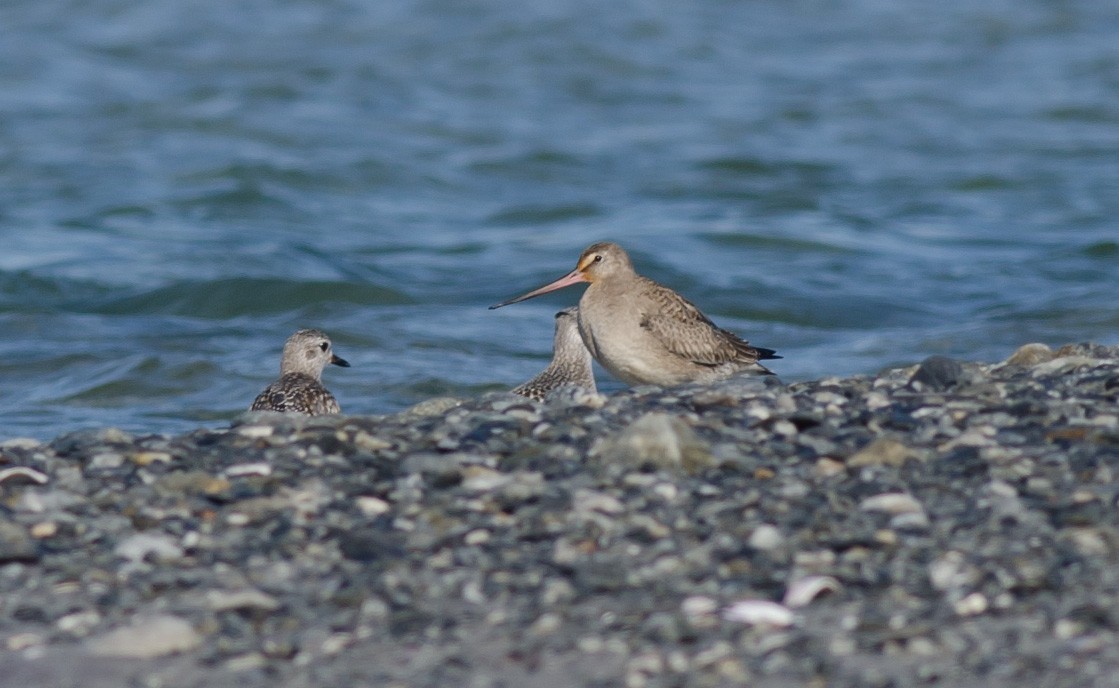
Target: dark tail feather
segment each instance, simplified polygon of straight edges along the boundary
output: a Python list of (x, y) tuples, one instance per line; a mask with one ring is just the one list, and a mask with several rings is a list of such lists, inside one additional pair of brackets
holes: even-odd
[(776, 354), (776, 351), (771, 349), (759, 347), (753, 347), (757, 353), (758, 360), (780, 359), (784, 357)]

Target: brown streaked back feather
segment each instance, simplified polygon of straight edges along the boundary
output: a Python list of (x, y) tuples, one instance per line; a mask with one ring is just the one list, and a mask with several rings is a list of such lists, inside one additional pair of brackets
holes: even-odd
[(693, 304), (672, 290), (642, 276), (637, 276), (648, 288), (655, 305), (652, 311), (642, 315), (641, 326), (656, 338), (668, 351), (686, 358), (699, 365), (714, 366), (734, 362), (750, 365), (757, 362), (761, 352), (733, 333), (718, 327)]

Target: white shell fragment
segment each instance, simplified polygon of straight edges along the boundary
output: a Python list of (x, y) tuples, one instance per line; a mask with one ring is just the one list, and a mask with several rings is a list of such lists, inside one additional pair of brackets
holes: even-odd
[(885, 493), (866, 498), (861, 504), (859, 508), (864, 511), (876, 511), (888, 513), (894, 515), (910, 513), (923, 513), (923, 505), (911, 495), (904, 493)]
[(793, 612), (785, 606), (768, 600), (749, 599), (737, 602), (724, 609), (722, 615), (725, 620), (757, 626), (784, 627), (791, 626), (794, 622)]
[(805, 577), (792, 581), (789, 585), (783, 600), (784, 605), (790, 608), (798, 608), (806, 606), (822, 594), (839, 592), (842, 588), (841, 584), (836, 578), (829, 576), (814, 575)]
[(47, 483), (49, 479), (47, 475), (37, 470), (26, 467), (12, 467), (6, 469), (0, 470), (0, 483), (7, 481), (21, 478), (25, 480), (39, 484), (43, 484)]
[(231, 465), (221, 473), (226, 477), (263, 476), (268, 476), (272, 474), (273, 469), (270, 464), (263, 462), (255, 462), (253, 463), (247, 463)]

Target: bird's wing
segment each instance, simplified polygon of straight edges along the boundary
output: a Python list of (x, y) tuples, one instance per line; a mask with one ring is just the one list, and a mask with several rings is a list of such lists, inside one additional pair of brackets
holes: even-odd
[(335, 397), (327, 390), (323, 388), (320, 395), (317, 399), (315, 415), (330, 414), (337, 414), (341, 412), (340, 407)]
[(284, 388), (279, 385), (274, 383), (268, 387), (256, 397), (250, 408), (251, 411), (275, 411), (282, 412), (290, 410), (290, 400)]
[(653, 288), (649, 290), (651, 298), (640, 320), (641, 326), (657, 339), (667, 350), (700, 365), (715, 366), (731, 362), (750, 364), (758, 360), (758, 351), (736, 335), (717, 326), (690, 302), (672, 290), (650, 281)]
[(339, 406), (334, 396), (317, 381), (303, 374), (293, 373), (285, 376), (265, 389), (255, 400), (250, 410), (266, 410), (282, 412), (292, 412), (313, 415), (336, 413), (340, 412)]

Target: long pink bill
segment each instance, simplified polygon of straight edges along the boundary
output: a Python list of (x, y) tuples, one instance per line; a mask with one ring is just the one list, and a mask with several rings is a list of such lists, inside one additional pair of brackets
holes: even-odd
[(500, 303), (490, 306), (489, 309), (494, 309), (522, 301), (553, 291), (581, 282), (587, 282), (585, 274), (577, 269), (565, 276), (541, 287), (522, 295)]

